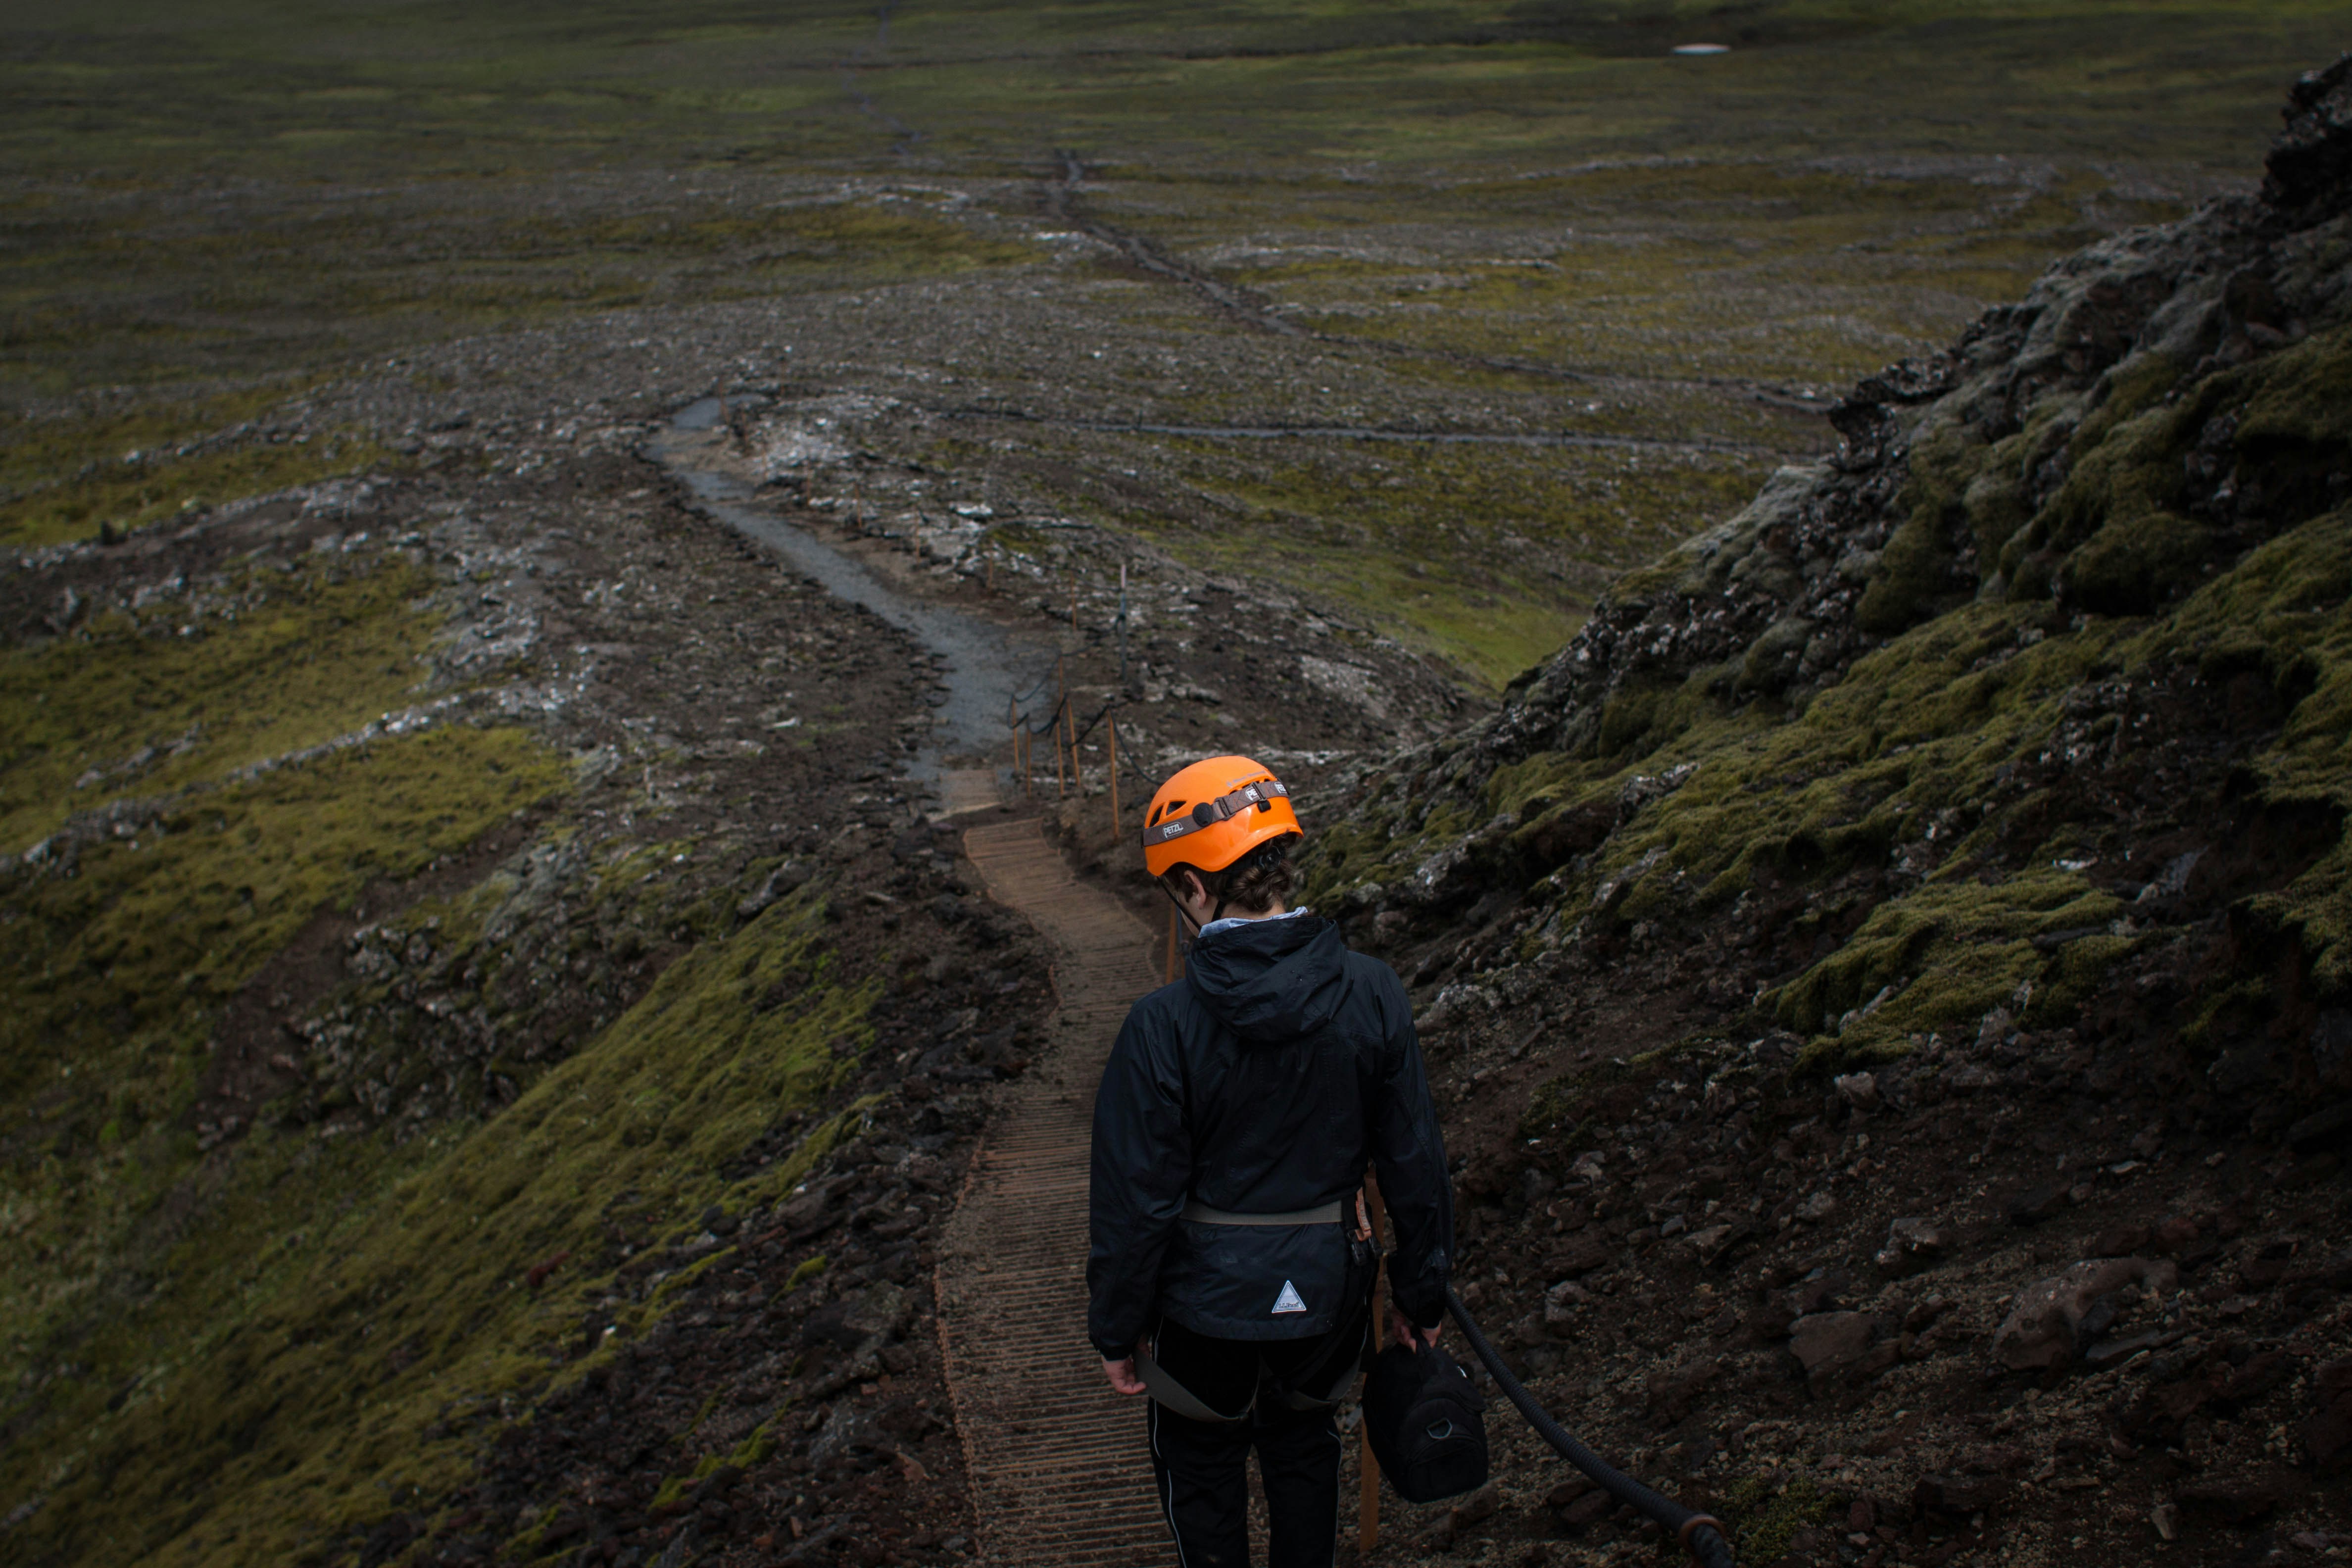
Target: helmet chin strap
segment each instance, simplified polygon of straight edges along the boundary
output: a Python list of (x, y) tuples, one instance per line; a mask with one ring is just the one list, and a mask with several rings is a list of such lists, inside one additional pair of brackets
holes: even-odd
[[(1165, 880), (1156, 879), (1163, 893), (1198, 936), (1204, 928), (1204, 922), (1198, 921), (1177, 896), (1169, 889)], [(1208, 924), (1223, 917), (1228, 900), (1221, 897), (1215, 901)]]

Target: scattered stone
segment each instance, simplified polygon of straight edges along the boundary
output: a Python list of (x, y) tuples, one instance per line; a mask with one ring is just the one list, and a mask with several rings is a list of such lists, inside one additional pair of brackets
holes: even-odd
[(1832, 1080), (1834, 1089), (1855, 1110), (1866, 1113), (1874, 1112), (1881, 1109), (1883, 1103), (1876, 1078), (1867, 1071), (1837, 1077)]
[(2143, 1351), (2158, 1348), (2178, 1336), (2150, 1329), (2117, 1339), (2100, 1341), (2083, 1353), (2084, 1363), (2095, 1370), (2120, 1363)]
[(1915, 1217), (1900, 1217), (1891, 1223), (1886, 1241), (1874, 1259), (1882, 1268), (1895, 1269), (1926, 1264), (1941, 1257), (1946, 1245), (1943, 1230), (1932, 1221)]
[(1591, 1294), (1574, 1279), (1563, 1279), (1546, 1291), (1544, 1299), (1544, 1320), (1547, 1325), (1557, 1326), (1570, 1323), (1575, 1321), (1574, 1308), (1591, 1301)]
[(1720, 1358), (1703, 1357), (1683, 1366), (1651, 1374), (1646, 1384), (1650, 1408), (1677, 1422), (1688, 1414), (1697, 1398), (1722, 1369)]
[(1616, 1250), (1606, 1232), (1597, 1227), (1591, 1227), (1568, 1237), (1557, 1244), (1549, 1256), (1550, 1271), (1572, 1276), (1587, 1273), (1605, 1266), (1616, 1256)]
[(814, 868), (797, 860), (789, 860), (769, 874), (760, 886), (739, 901), (736, 910), (740, 919), (749, 921), (812, 879), (814, 874)]
[(1912, 1500), (1915, 1510), (1966, 1518), (1980, 1513), (1990, 1513), (2006, 1502), (2015, 1490), (2015, 1482), (2000, 1475), (1971, 1476), (1927, 1475), (1916, 1484)]
[(2076, 1355), (2080, 1325), (2096, 1299), (2134, 1282), (2162, 1294), (2177, 1289), (2178, 1269), (2170, 1261), (2122, 1258), (2079, 1262), (2061, 1275), (2036, 1282), (2019, 1294), (2011, 1312), (1996, 1332), (1992, 1347), (1995, 1358), (2012, 1370), (2055, 1370), (2071, 1363)]
[(2026, 1226), (2039, 1224), (2063, 1211), (2066, 1205), (2067, 1190), (2053, 1184), (2028, 1188), (2013, 1196), (2007, 1207), (2007, 1219), (2011, 1226)]
[(2176, 1501), (2184, 1509), (2233, 1524), (2246, 1523), (2272, 1512), (2298, 1485), (2291, 1471), (2270, 1469), (2252, 1474), (2202, 1477), (2183, 1484), (2176, 1494)]
[(2133, 1256), (2148, 1249), (2152, 1239), (2151, 1229), (2147, 1226), (2127, 1224), (2110, 1227), (2099, 1234), (2090, 1249), (2091, 1255), (2097, 1258), (2117, 1258)]
[(1544, 1500), (1547, 1507), (1555, 1510), (1564, 1509), (1580, 1499), (1598, 1489), (1597, 1483), (1581, 1471), (1574, 1471), (1566, 1479), (1553, 1486), (1547, 1493)]
[(1811, 1314), (1799, 1319), (1790, 1326), (1789, 1348), (1805, 1370), (1809, 1385), (1817, 1393), (1840, 1381), (1857, 1381), (1893, 1363), (1898, 1348), (1893, 1343), (1879, 1344), (1885, 1324), (1874, 1315), (1854, 1311), (1834, 1311)]
[(1790, 1299), (1797, 1317), (1825, 1312), (1833, 1308), (1853, 1289), (1853, 1281), (1851, 1276), (1843, 1268), (1822, 1268), (1815, 1271), (1791, 1289)]

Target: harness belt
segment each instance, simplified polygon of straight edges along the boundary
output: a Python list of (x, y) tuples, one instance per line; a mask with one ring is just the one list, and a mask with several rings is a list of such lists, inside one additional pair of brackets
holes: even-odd
[[(1235, 1426), (1250, 1420), (1259, 1397), (1255, 1392), (1241, 1412), (1229, 1415), (1209, 1406), (1153, 1359), (1148, 1348), (1139, 1343), (1135, 1350), (1135, 1366), (1150, 1399), (1173, 1413), (1197, 1422)], [(1279, 1393), (1284, 1405), (1296, 1412), (1309, 1413), (1334, 1407), (1351, 1392), (1360, 1370), (1359, 1355), (1352, 1352), (1341, 1356), (1330, 1384), (1321, 1391), (1284, 1390)]]
[(1258, 1227), (1298, 1226), (1341, 1222), (1343, 1215), (1343, 1201), (1336, 1199), (1315, 1208), (1280, 1213), (1242, 1214), (1213, 1209), (1195, 1200), (1188, 1201), (1181, 1215), (1184, 1221), (1212, 1225)]
[[(1356, 1240), (1369, 1239), (1370, 1231), (1360, 1190), (1349, 1199), (1337, 1199), (1308, 1209), (1276, 1213), (1243, 1214), (1215, 1209), (1189, 1199), (1180, 1217), (1188, 1222), (1211, 1225), (1255, 1227), (1288, 1227), (1343, 1223), (1351, 1201), (1356, 1208)], [(1138, 1374), (1152, 1400), (1172, 1413), (1194, 1421), (1224, 1426), (1241, 1425), (1250, 1419), (1256, 1404), (1256, 1394), (1241, 1412), (1230, 1414), (1214, 1410), (1155, 1362), (1147, 1345), (1138, 1343), (1134, 1356)], [(1343, 1354), (1329, 1386), (1320, 1391), (1283, 1390), (1280, 1396), (1289, 1408), (1306, 1413), (1333, 1407), (1349, 1394), (1360, 1370), (1357, 1354)]]
[(1158, 1364), (1147, 1348), (1139, 1342), (1133, 1355), (1139, 1377), (1146, 1387), (1150, 1398), (1170, 1411), (1194, 1421), (1218, 1425), (1238, 1425), (1250, 1417), (1251, 1407), (1233, 1415), (1213, 1410)]

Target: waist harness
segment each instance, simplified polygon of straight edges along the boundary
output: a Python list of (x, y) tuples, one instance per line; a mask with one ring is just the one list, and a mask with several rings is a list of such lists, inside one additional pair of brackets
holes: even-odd
[[(1139, 1343), (1134, 1355), (1138, 1373), (1150, 1398), (1173, 1414), (1207, 1424), (1234, 1426), (1250, 1421), (1259, 1398), (1270, 1392), (1291, 1410), (1308, 1413), (1334, 1408), (1353, 1391), (1372, 1308), (1372, 1279), (1367, 1277), (1361, 1289), (1348, 1291), (1348, 1312), (1326, 1338), (1326, 1349), (1291, 1376), (1276, 1383), (1262, 1377), (1248, 1404), (1238, 1413), (1221, 1412), (1209, 1405), (1156, 1362), (1146, 1346)], [(1213, 1209), (1196, 1200), (1188, 1203), (1181, 1217), (1192, 1223), (1247, 1226), (1298, 1226), (1341, 1223), (1347, 1212), (1343, 1199), (1308, 1209), (1271, 1214), (1240, 1214)], [(1355, 1195), (1356, 1226), (1351, 1241), (1350, 1275), (1367, 1274), (1370, 1229), (1360, 1192)]]

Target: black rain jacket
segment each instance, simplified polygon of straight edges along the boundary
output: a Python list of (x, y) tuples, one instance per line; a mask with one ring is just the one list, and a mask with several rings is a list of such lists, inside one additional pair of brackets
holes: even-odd
[[(1393, 1299), (1421, 1326), (1441, 1321), (1454, 1245), (1451, 1191), (1444, 1146), (1403, 985), (1387, 964), (1348, 950), (1332, 922), (1305, 913), (1218, 931), (1193, 946), (1187, 977), (1136, 1003), (1113, 1049), (1095, 1104), (1091, 1173), (1088, 1337), (1106, 1359), (1124, 1359), (1161, 1313), (1202, 1335), (1262, 1342), (1328, 1333), (1339, 1321), (1350, 1286), (1354, 1196), (1369, 1161), (1376, 1169), (1395, 1241), (1390, 1262)], [(1343, 1223), (1272, 1227), (1207, 1225), (1181, 1219), (1188, 1199), (1228, 1213), (1269, 1214), (1308, 1209), (1342, 1199)]]

